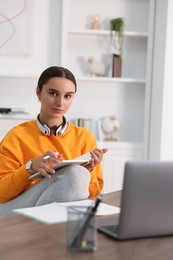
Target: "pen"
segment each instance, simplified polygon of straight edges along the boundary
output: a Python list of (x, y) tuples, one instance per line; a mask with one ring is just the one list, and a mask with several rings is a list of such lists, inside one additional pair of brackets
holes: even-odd
[[(33, 178), (37, 178), (38, 176), (38, 178), (42, 176), (39, 172), (36, 172), (36, 173), (32, 175), (27, 179), (32, 180)], [(48, 156), (44, 156), (43, 159), (45, 159), (45, 160), (50, 158), (52, 156), (46, 155)], [(54, 153), (58, 154), (60, 153), (56, 152)]]
[[(51, 156), (48, 155), (46, 156), (42, 159), (46, 159), (45, 160), (50, 158)], [(55, 154), (60, 154), (57, 152), (55, 152)]]
[(69, 244), (71, 248), (72, 247), (77, 246), (77, 243), (81, 242), (82, 239), (89, 225), (89, 223), (91, 219), (96, 212), (99, 204), (101, 201), (101, 197), (99, 197), (95, 200), (95, 204), (94, 207), (88, 207), (87, 212), (86, 210), (85, 216), (82, 221), (81, 221), (79, 225), (74, 233), (74, 234)]

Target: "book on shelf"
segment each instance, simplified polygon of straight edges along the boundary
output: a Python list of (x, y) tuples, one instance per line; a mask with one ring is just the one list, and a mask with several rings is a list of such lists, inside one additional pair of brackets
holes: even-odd
[(121, 77), (122, 73), (122, 60), (120, 55), (114, 54), (112, 56), (112, 77)]
[(73, 123), (78, 126), (83, 127), (87, 129), (93, 133), (93, 125), (94, 123), (92, 119), (90, 118), (77, 118), (73, 120)]
[(22, 114), (20, 113), (25, 114), (26, 114), (25, 109), (23, 108), (14, 108), (4, 107), (0, 107), (0, 114)]

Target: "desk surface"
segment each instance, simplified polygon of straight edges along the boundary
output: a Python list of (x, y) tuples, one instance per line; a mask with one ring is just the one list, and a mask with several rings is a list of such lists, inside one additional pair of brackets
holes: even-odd
[[(97, 251), (89, 253), (76, 253), (67, 251), (66, 246), (66, 224), (47, 225), (37, 222), (26, 217), (16, 215), (2, 220), (0, 220), (0, 260), (23, 260), (27, 259), (36, 260), (42, 260), (46, 259), (51, 260), (82, 259), (105, 259), (109, 260), (113, 259), (122, 260), (156, 260), (163, 260), (173, 259), (173, 251), (172, 247), (173, 243), (173, 236), (168, 237), (152, 238), (123, 241), (115, 241), (99, 233), (97, 236)], [(104, 196), (104, 202), (115, 206), (119, 206), (120, 196), (120, 192), (115, 192), (105, 195)]]

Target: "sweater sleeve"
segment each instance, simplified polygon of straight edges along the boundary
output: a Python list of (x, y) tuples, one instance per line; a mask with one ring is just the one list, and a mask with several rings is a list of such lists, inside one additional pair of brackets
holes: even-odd
[(100, 164), (96, 166), (95, 166), (93, 170), (89, 173), (91, 173), (91, 178), (89, 190), (90, 194), (90, 197), (91, 199), (94, 198), (101, 193), (103, 187), (103, 183), (102, 170), (101, 164)]
[(11, 199), (16, 197), (17, 196), (22, 192), (30, 185), (30, 181), (28, 180), (29, 174), (26, 170), (25, 167), (25, 163), (23, 162), (23, 158), (21, 149), (19, 144), (17, 140), (17, 138), (14, 138), (13, 133), (9, 133), (2, 141), (0, 145), (0, 201), (1, 203), (6, 202)]
[[(102, 166), (100, 162), (99, 164), (95, 166), (93, 170), (90, 172), (91, 176), (90, 184), (89, 189), (90, 196), (89, 196), (91, 199), (94, 198), (100, 194), (102, 190), (104, 182), (103, 180), (102, 171)], [(87, 142), (82, 142), (86, 145), (85, 147), (85, 151), (81, 152), (84, 153), (88, 151), (94, 150), (97, 146), (97, 142), (94, 136), (90, 133), (88, 133), (87, 139), (86, 137)]]

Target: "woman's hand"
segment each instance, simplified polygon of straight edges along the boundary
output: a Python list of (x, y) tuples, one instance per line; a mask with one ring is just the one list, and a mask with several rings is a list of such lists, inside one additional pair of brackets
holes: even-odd
[(91, 158), (90, 162), (86, 165), (84, 167), (88, 169), (90, 171), (92, 171), (95, 166), (101, 162), (103, 158), (103, 154), (107, 152), (108, 150), (107, 148), (103, 148), (101, 149), (98, 148), (94, 149), (94, 150), (90, 152), (91, 156)]
[(52, 176), (50, 175), (55, 173), (55, 170), (51, 168), (48, 164), (57, 163), (59, 163), (62, 156), (61, 154), (57, 154), (57, 153), (50, 150), (49, 149), (46, 153), (41, 156), (36, 158), (32, 160), (32, 164), (31, 168), (34, 172), (38, 172), (43, 176), (49, 178)]

